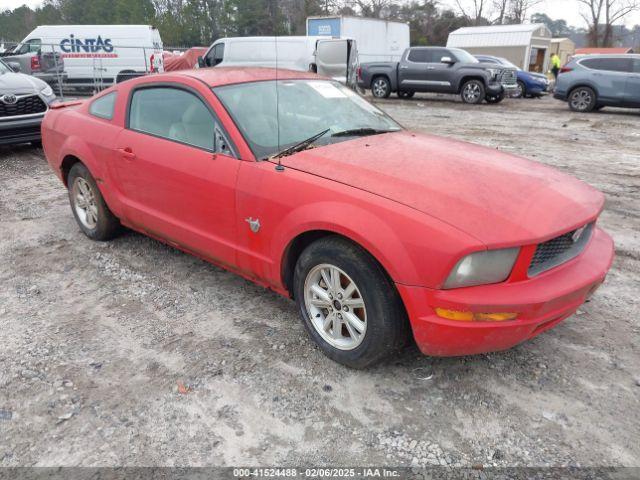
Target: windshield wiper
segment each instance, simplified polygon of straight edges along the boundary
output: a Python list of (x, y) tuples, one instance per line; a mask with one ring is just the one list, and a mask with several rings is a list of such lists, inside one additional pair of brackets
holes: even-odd
[(271, 156), (270, 158), (273, 159), (291, 155), (306, 149), (313, 143), (319, 139), (330, 131), (330, 128), (323, 131), (308, 138)]
[(378, 129), (367, 127), (358, 128), (350, 129), (334, 133), (332, 137), (356, 136), (360, 136), (375, 135), (397, 131), (399, 130), (390, 130)]

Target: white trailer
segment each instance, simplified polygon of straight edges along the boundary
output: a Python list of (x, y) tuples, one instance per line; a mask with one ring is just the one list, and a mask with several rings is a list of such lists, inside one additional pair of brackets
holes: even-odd
[(369, 18), (346, 16), (326, 16), (322, 17), (307, 17), (307, 36), (329, 36), (335, 38), (348, 38), (356, 40), (360, 63), (378, 62), (382, 61), (387, 62), (399, 61), (403, 53), (410, 45), (410, 33), (409, 24)]

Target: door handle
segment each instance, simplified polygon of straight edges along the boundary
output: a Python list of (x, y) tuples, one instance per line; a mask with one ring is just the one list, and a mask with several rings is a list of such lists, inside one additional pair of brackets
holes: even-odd
[(427, 70), (435, 70), (435, 67), (431, 66), (429, 66), (428, 65)]
[(408, 66), (400, 66), (400, 69), (408, 69)]
[(122, 157), (132, 160), (136, 158), (136, 155), (129, 146), (125, 148), (122, 148), (118, 149)]

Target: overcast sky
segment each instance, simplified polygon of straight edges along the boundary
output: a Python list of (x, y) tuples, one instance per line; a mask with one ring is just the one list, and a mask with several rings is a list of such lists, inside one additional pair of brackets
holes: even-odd
[[(584, 22), (581, 18), (577, 0), (544, 0), (543, 2), (535, 6), (530, 13), (543, 12), (555, 19), (565, 18), (569, 24), (576, 26), (583, 26)], [(24, 4), (34, 7), (42, 3), (42, 0), (0, 0), (0, 10), (11, 9)], [(640, 23), (640, 11), (630, 16), (626, 19), (626, 24), (630, 26)], [(440, 0), (443, 5), (455, 6), (455, 0)], [(463, 3), (471, 0), (461, 0)]]

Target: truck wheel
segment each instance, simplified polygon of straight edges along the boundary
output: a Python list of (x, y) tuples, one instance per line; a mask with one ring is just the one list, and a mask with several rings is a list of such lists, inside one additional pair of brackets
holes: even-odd
[(404, 99), (408, 99), (413, 98), (413, 97), (415, 94), (415, 92), (409, 91), (399, 91), (397, 94), (399, 98)]
[(503, 101), (505, 97), (504, 98), (504, 94), (501, 94), (497, 95), (487, 95), (486, 98), (487, 103), (492, 104), (497, 104)]
[(569, 106), (572, 111), (583, 113), (590, 112), (596, 107), (597, 99), (595, 91), (588, 87), (578, 87), (569, 94)]
[(480, 104), (486, 97), (484, 84), (479, 80), (470, 80), (465, 82), (462, 88), (461, 93), (461, 97), (464, 103), (471, 104)]
[(329, 236), (314, 242), (304, 250), (297, 262), (294, 274), (294, 294), (302, 320), (309, 334), (327, 356), (337, 362), (352, 368), (366, 368), (398, 350), (406, 343), (409, 328), (403, 304), (393, 284), (381, 267), (366, 251), (346, 239), (336, 236)]
[(386, 77), (380, 76), (373, 79), (371, 86), (371, 90), (374, 97), (379, 98), (388, 98), (391, 93), (391, 86), (389, 81)]

